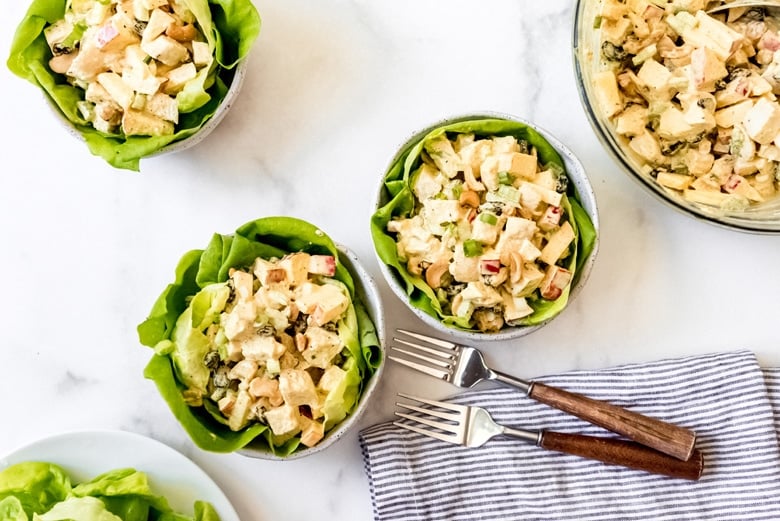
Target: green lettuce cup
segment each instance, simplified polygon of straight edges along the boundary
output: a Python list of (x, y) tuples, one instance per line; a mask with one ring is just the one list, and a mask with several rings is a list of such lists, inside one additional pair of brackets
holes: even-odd
[[(400, 147), (383, 176), (370, 226), (379, 265), (392, 290), (424, 323), (464, 340), (504, 340), (523, 336), (546, 324), (563, 310), (586, 282), (598, 249), (598, 217), (594, 194), (583, 167), (570, 150), (552, 135), (522, 119), (504, 114), (478, 113), (447, 119), (417, 132)], [(512, 227), (512, 234), (526, 233), (527, 240), (504, 240)]]
[(375, 285), (352, 252), (338, 245), (314, 225), (291, 217), (267, 217), (244, 224), (231, 235), (215, 234), (205, 249), (188, 251), (177, 264), (175, 280), (160, 294), (149, 315), (137, 328), (141, 344), (155, 349), (143, 375), (153, 381), (176, 418), (198, 447), (213, 452), (235, 452), (266, 459), (291, 459), (318, 452), (336, 441), (358, 420), (376, 386), (383, 368), (383, 312)]
[[(100, 26), (88, 26), (95, 12), (110, 4), (99, 0), (33, 0), (13, 39), (7, 65), (10, 71), (40, 88), (57, 116), (73, 134), (85, 141), (90, 151), (117, 168), (138, 171), (140, 159), (168, 151), (179, 150), (195, 144), (213, 129), (226, 112), (240, 88), (245, 72), (245, 60), (260, 31), (261, 19), (251, 0), (172, 0), (160, 9), (158, 0), (133, 0), (131, 5), (144, 13), (129, 15), (126, 30), (116, 30), (113, 18), (105, 19)], [(181, 44), (166, 36), (183, 37), (168, 30), (157, 38), (170, 46), (154, 49), (156, 59), (137, 57), (138, 63), (135, 69), (121, 70), (110, 64), (106, 81), (95, 81), (93, 64), (116, 51), (110, 37), (120, 44), (150, 49), (143, 40), (144, 29), (153, 24), (148, 13), (171, 9), (170, 21), (176, 16), (176, 27), (191, 31), (196, 27), (199, 47), (208, 60), (196, 57), (191, 40)], [(87, 56), (87, 50), (80, 47), (81, 41), (96, 32), (96, 45), (106, 45), (97, 52), (92, 46), (82, 68), (91, 79), (71, 78), (52, 69), (70, 72), (73, 64), (53, 63), (52, 58)], [(96, 111), (109, 120), (132, 112), (135, 117), (119, 126), (97, 125), (95, 117)], [(90, 13), (61, 28), (66, 12), (75, 9)], [(178, 62), (172, 56), (189, 48), (190, 57), (178, 56)], [(152, 95), (164, 93), (174, 101), (158, 96), (151, 109)], [(89, 85), (106, 86), (107, 94), (99, 89), (89, 89)], [(162, 83), (150, 86), (156, 73)], [(174, 61), (188, 67), (173, 67)], [(198, 69), (188, 70), (198, 60)], [(146, 70), (154, 64), (154, 75)]]

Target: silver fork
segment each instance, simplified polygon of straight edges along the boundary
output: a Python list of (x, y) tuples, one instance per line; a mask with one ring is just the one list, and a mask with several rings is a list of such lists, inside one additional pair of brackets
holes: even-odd
[(495, 436), (507, 436), (521, 439), (546, 449), (596, 460), (606, 463), (673, 477), (698, 481), (703, 469), (703, 456), (698, 450), (685, 462), (628, 440), (559, 433), (544, 430), (536, 431), (513, 428), (497, 424), (485, 408), (435, 401), (398, 393), (403, 398), (425, 404), (429, 407), (397, 402), (396, 406), (418, 413), (414, 415), (397, 411), (396, 415), (413, 423), (395, 421), (396, 426), (443, 441), (468, 447), (479, 447)]
[(390, 346), (392, 351), (405, 355), (405, 358), (391, 355), (391, 359), (413, 369), (446, 381), (458, 387), (469, 388), (483, 381), (495, 381), (518, 388), (530, 398), (573, 415), (598, 426), (623, 435), (637, 442), (682, 460), (690, 459), (697, 436), (693, 431), (608, 403), (533, 381), (526, 381), (489, 368), (479, 350), (469, 346), (464, 346), (398, 328), (398, 332), (425, 343), (423, 344), (399, 338), (393, 340), (406, 347)]

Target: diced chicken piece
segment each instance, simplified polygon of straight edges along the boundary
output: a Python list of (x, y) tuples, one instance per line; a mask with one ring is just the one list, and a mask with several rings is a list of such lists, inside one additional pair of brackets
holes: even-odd
[(321, 390), (327, 393), (339, 388), (347, 375), (346, 371), (335, 365), (332, 365), (325, 370), (318, 382), (317, 387)]
[(457, 282), (471, 282), (480, 280), (479, 265), (479, 257), (467, 257), (464, 253), (462, 244), (458, 244), (455, 249), (452, 261), (449, 265), (449, 272)]
[(679, 174), (664, 172), (660, 172), (656, 179), (659, 185), (678, 190), (683, 190), (688, 188), (695, 178), (689, 175)]
[(118, 74), (111, 72), (98, 74), (97, 80), (114, 101), (126, 111), (131, 105), (134, 98), (134, 92), (122, 79)]
[(688, 43), (698, 48), (706, 47), (713, 51), (720, 60), (725, 62), (732, 54), (741, 47), (744, 41), (744, 36), (703, 11), (696, 11), (695, 16), (685, 11), (680, 11), (667, 19), (670, 26)]
[(530, 263), (525, 263), (519, 270), (512, 273), (512, 277), (516, 279), (509, 287), (512, 296), (519, 297), (523, 297), (531, 295), (539, 286), (545, 274), (537, 268), (536, 264)]
[(485, 187), (490, 191), (495, 191), (500, 187), (499, 178), (499, 162), (496, 156), (490, 155), (479, 165), (480, 178)]
[(607, 118), (611, 118), (622, 110), (623, 104), (615, 75), (613, 71), (601, 71), (593, 75), (594, 89), (599, 105)]
[(497, 239), (499, 228), (497, 225), (486, 222), (479, 217), (472, 222), (472, 229), (471, 238), (487, 245), (493, 245)]
[(500, 293), (494, 288), (482, 282), (469, 282), (467, 286), (460, 294), (463, 299), (469, 301), (476, 307), (485, 307), (490, 308), (502, 303), (503, 299)]
[(759, 157), (765, 158), (771, 161), (780, 162), (780, 148), (775, 144), (771, 144), (767, 145), (762, 145), (759, 149), (757, 153)]
[(65, 49), (60, 44), (69, 37), (73, 30), (73, 25), (68, 21), (64, 19), (60, 19), (54, 23), (44, 28), (44, 36), (53, 55), (56, 56), (64, 52), (69, 53), (74, 49)]
[(245, 301), (251, 299), (254, 292), (252, 274), (241, 270), (234, 270), (229, 274), (237, 297), (241, 300)]
[(615, 128), (617, 133), (631, 137), (641, 134), (645, 129), (648, 123), (648, 112), (647, 108), (637, 104), (631, 104), (620, 115), (615, 118)]
[(720, 80), (727, 76), (728, 72), (723, 61), (711, 50), (705, 47), (694, 49), (691, 55), (691, 70), (696, 88), (701, 91), (706, 91), (710, 92), (715, 90), (715, 84)]
[(568, 220), (552, 235), (547, 243), (541, 251), (540, 260), (548, 264), (553, 265), (561, 258), (563, 254), (568, 248), (575, 238), (573, 229)]
[(571, 281), (573, 275), (570, 271), (558, 266), (552, 265), (547, 268), (544, 278), (541, 283), (540, 288), (540, 292), (542, 297), (549, 300), (554, 300), (560, 297)]
[[(165, 94), (157, 93), (146, 100), (145, 110), (163, 119), (171, 122), (177, 125), (179, 117), (178, 105), (175, 99)], [(284, 270), (279, 270), (284, 274)]]
[(287, 255), (279, 261), (279, 266), (286, 271), (286, 279), (291, 287), (297, 287), (304, 283), (308, 280), (310, 257), (309, 253), (301, 252), (291, 254)]
[(495, 136), (490, 139), (492, 143), (492, 153), (498, 155), (502, 154), (517, 153), (521, 152), (520, 146), (517, 140), (514, 136)]
[(279, 390), (283, 397), (286, 404), (295, 406), (306, 405), (317, 406), (319, 401), (315, 386), (311, 377), (307, 371), (298, 369), (286, 369), (281, 371), (279, 378)]
[(340, 339), (338, 335), (320, 327), (308, 327), (304, 334), (307, 340), (307, 347), (302, 353), (303, 358), (312, 366), (326, 369), (330, 364), (335, 356), (341, 352), (343, 347)]
[(232, 367), (228, 375), (230, 379), (236, 380), (249, 381), (255, 377), (258, 369), (258, 365), (256, 361), (244, 359)]
[(174, 133), (174, 127), (172, 123), (147, 112), (130, 109), (124, 111), (122, 119), (122, 129), (125, 135), (140, 135), (157, 136), (170, 135)]
[(439, 172), (434, 167), (427, 163), (423, 163), (421, 167), (414, 173), (412, 184), (413, 191), (418, 200), (423, 201), (432, 197), (440, 193), (443, 187)]
[(238, 338), (247, 332), (252, 331), (254, 321), (257, 315), (255, 302), (251, 300), (240, 300), (229, 313), (223, 313), (221, 321), (226, 337), (231, 340)]
[(735, 123), (742, 122), (747, 114), (753, 106), (754, 102), (750, 99), (747, 99), (740, 102), (718, 110), (715, 113), (715, 118), (717, 126), (727, 128), (733, 127)]
[(150, 18), (150, 10), (143, 4), (142, 0), (131, 0), (132, 4), (132, 16), (138, 20), (148, 22)]
[(690, 149), (685, 152), (684, 163), (687, 168), (690, 175), (699, 176), (706, 174), (711, 170), (714, 163), (714, 155), (710, 153), (706, 153), (695, 149)]
[(460, 216), (464, 211), (457, 200), (435, 199), (423, 200), (423, 207), (420, 214), (428, 230), (435, 235), (441, 235), (445, 232), (441, 225), (448, 223), (457, 222)]
[(169, 4), (168, 0), (136, 0), (146, 9), (151, 11), (151, 10), (165, 6)]
[(531, 239), (537, 230), (537, 226), (534, 221), (520, 217), (511, 216), (507, 218), (505, 225), (503, 237), (522, 239)]
[(771, 83), (761, 76), (753, 72), (749, 78), (750, 88), (750, 94), (755, 97), (762, 96), (766, 95), (771, 93), (773, 88)]
[(492, 152), (492, 140), (481, 139), (468, 144), (458, 151), (458, 153), (462, 164), (471, 166), (472, 172), (480, 172), (480, 167), (483, 162)]
[(603, 39), (616, 45), (621, 43), (629, 33), (632, 27), (631, 21), (627, 18), (622, 18), (615, 20), (608, 19), (603, 21), (599, 29)]
[(637, 77), (641, 83), (649, 91), (645, 94), (651, 99), (657, 99), (666, 100), (671, 99), (671, 87), (672, 73), (663, 65), (653, 59), (649, 59), (644, 62), (637, 73)]
[(508, 322), (516, 321), (533, 313), (533, 308), (530, 307), (524, 297), (514, 297), (508, 293), (504, 293), (503, 297), (504, 311), (504, 319)]
[[(166, 65), (173, 66), (181, 63), (188, 59), (189, 55), (187, 48), (180, 43), (165, 35), (161, 35), (154, 39), (147, 41), (145, 40), (141, 42), (142, 49), (148, 54), (155, 59)], [(194, 68), (194, 64), (189, 63)]]
[(171, 24), (175, 23), (176, 19), (168, 13), (158, 8), (152, 10), (149, 19), (149, 21), (144, 30), (142, 36), (142, 40), (145, 42), (150, 42), (165, 33), (165, 32)]
[(629, 148), (637, 154), (641, 158), (652, 164), (659, 164), (663, 163), (665, 159), (661, 151), (660, 144), (654, 135), (645, 129), (641, 134), (636, 136), (629, 141)]
[(302, 444), (308, 447), (312, 447), (321, 441), (324, 436), (324, 424), (320, 422), (302, 416), (300, 417), (302, 428), (300, 438)]
[[(537, 210), (543, 200), (543, 196), (541, 190), (535, 184), (528, 182), (523, 182), (517, 189), (520, 199), (520, 205), (525, 208), (533, 212)], [(557, 203), (560, 204), (560, 199)]]
[(286, 350), (285, 346), (274, 338), (272, 335), (253, 335), (242, 340), (240, 344), (243, 356), (248, 360), (263, 362), (279, 359)]
[(777, 103), (762, 97), (755, 104), (746, 114), (743, 121), (744, 127), (751, 139), (763, 145), (771, 143), (780, 133), (780, 108)]
[(528, 184), (540, 194), (541, 200), (549, 205), (557, 206), (561, 205), (562, 198), (562, 194), (558, 191), (545, 188), (534, 183), (524, 183)]
[(245, 427), (249, 419), (253, 402), (251, 395), (245, 390), (239, 390), (228, 419), (228, 426), (233, 431), (237, 431)]
[(193, 41), (192, 44), (192, 53), (193, 63), (199, 68), (210, 65), (213, 58), (212, 53), (207, 42)]
[(549, 205), (542, 216), (541, 216), (537, 222), (538, 227), (543, 231), (551, 231), (559, 225), (562, 214), (562, 210), (560, 206)]
[(293, 435), (300, 431), (300, 415), (298, 411), (298, 406), (285, 405), (271, 409), (265, 412), (264, 417), (274, 435), (279, 436)]
[(519, 247), (518, 252), (523, 260), (527, 262), (533, 262), (541, 256), (542, 252), (532, 243), (527, 239), (523, 239)]
[(451, 179), (455, 177), (462, 168), (460, 162), (458, 154), (454, 150), (451, 143), (444, 133), (442, 135), (429, 139), (424, 143), (424, 147), (438, 169), (447, 177)]
[(221, 413), (227, 416), (229, 416), (236, 402), (236, 394), (231, 392), (218, 400), (218, 407)]
[(299, 310), (310, 315), (316, 325), (323, 325), (336, 319), (349, 307), (349, 299), (338, 286), (331, 284), (318, 285), (310, 283), (305, 283), (294, 290), (294, 301)]
[(334, 256), (330, 255), (310, 255), (308, 271), (313, 274), (331, 277), (335, 275), (336, 271), (336, 260)]

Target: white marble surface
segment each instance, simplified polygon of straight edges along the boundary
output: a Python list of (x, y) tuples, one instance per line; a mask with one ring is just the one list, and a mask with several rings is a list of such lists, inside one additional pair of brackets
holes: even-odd
[[(766, 365), (780, 365), (778, 318), (780, 286), (780, 237), (746, 235), (713, 227), (676, 213), (650, 197), (618, 169), (595, 138), (583, 112), (575, 86), (570, 48), (573, 2), (362, 0), (345, 1), (257, 0), (265, 24), (252, 55), (244, 91), (232, 112), (208, 139), (190, 151), (143, 161), (141, 174), (113, 170), (58, 127), (36, 89), (1, 68), (3, 102), (0, 106), (0, 145), (4, 162), (0, 187), (0, 271), (3, 275), (0, 399), (0, 453), (55, 432), (97, 428), (124, 429), (157, 438), (190, 456), (222, 486), (244, 520), (371, 519), (370, 497), (355, 432), (321, 455), (293, 462), (270, 462), (205, 453), (194, 447), (141, 372), (151, 352), (139, 345), (135, 332), (184, 251), (205, 245), (214, 231), (227, 232), (256, 217), (285, 213), (315, 222), (338, 241), (350, 246), (378, 277), (368, 223), (377, 182), (396, 145), (417, 128), (448, 115), (484, 109), (509, 112), (537, 122), (566, 142), (585, 164), (597, 193), (602, 225), (601, 252), (585, 292), (553, 324), (521, 340), (486, 347), (490, 360), (521, 377), (747, 347)], [(389, 419), (399, 389), (440, 398), (455, 390), (391, 364), (364, 426)], [(12, 34), (28, 3), (12, 0), (0, 18), (0, 55), (7, 57)], [(389, 327), (424, 328), (399, 304), (381, 281)]]

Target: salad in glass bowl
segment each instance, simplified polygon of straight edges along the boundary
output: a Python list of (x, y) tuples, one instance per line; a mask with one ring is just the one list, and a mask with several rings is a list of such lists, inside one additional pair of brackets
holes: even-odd
[(320, 230), (306, 222), (286, 216), (258, 219), (239, 228), (234, 235), (216, 234), (206, 249), (185, 253), (176, 271), (176, 280), (160, 295), (149, 316), (138, 328), (141, 343), (156, 351), (144, 373), (155, 382), (174, 414), (200, 448), (218, 452), (241, 451), (250, 455), (283, 457), (316, 451), (338, 438), (347, 423), (361, 411), (378, 378), (381, 365), (381, 310), (370, 280), (348, 251), (342, 251)]
[(260, 18), (250, 0), (34, 0), (14, 37), (8, 63), (12, 72), (41, 88), (58, 115), (76, 134), (84, 139), (92, 152), (118, 168), (139, 169), (139, 159), (154, 154), (176, 142), (181, 149), (183, 141), (200, 133), (201, 138), (224, 113), (227, 99), (235, 95), (244, 76), (237, 73), (237, 66), (247, 55), (260, 30)]
[[(475, 115), (435, 125), (416, 135), (397, 154), (386, 173), (371, 226), (376, 251), (391, 285), (398, 295), (436, 325), (480, 335), (524, 334), (554, 317), (567, 305), (571, 290), (586, 276), (596, 248), (595, 205), (584, 173), (569, 151), (562, 160), (563, 145), (522, 120), (492, 115)], [(582, 191), (589, 199), (587, 212), (580, 202)], [(571, 182), (570, 174), (576, 174), (576, 183)]]

